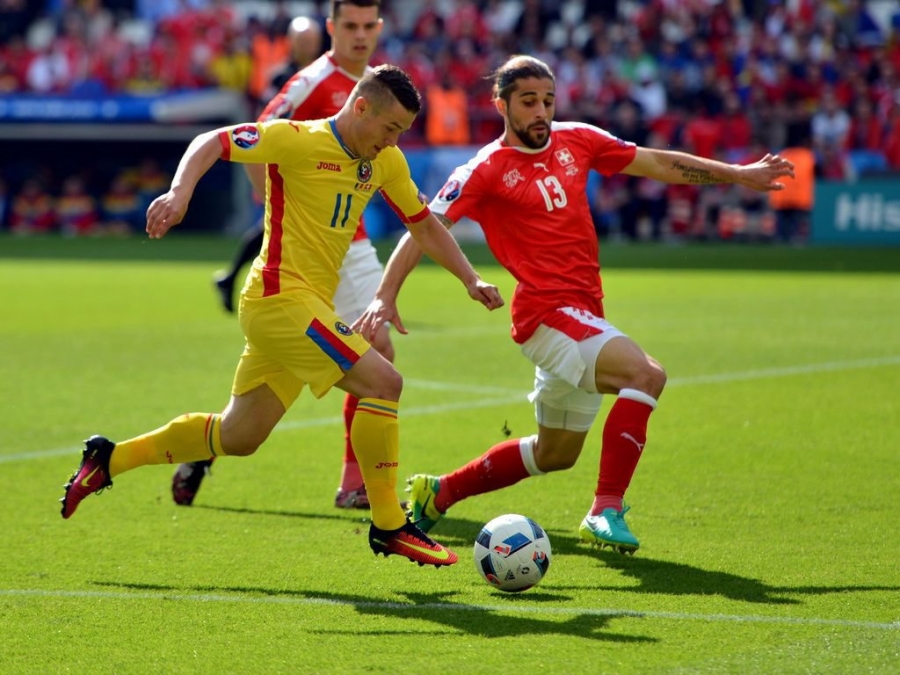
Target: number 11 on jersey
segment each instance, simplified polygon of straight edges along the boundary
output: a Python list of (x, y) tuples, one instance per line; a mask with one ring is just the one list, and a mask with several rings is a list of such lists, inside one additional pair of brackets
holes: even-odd
[(347, 222), (352, 204), (353, 195), (349, 194), (345, 195), (339, 192), (336, 196), (336, 201), (332, 219), (330, 225), (330, 227), (334, 228), (338, 226), (338, 219), (340, 216), (343, 198), (346, 197), (346, 203), (343, 210), (343, 215), (339, 224), (340, 227), (345, 227)]

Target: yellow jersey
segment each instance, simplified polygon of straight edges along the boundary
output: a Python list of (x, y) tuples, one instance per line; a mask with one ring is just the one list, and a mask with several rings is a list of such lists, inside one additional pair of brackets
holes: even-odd
[(420, 201), (404, 155), (397, 147), (387, 147), (373, 160), (362, 160), (351, 152), (338, 134), (334, 118), (310, 121), (275, 120), (225, 128), (219, 132), (223, 160), (267, 165), (264, 226), (265, 232), (261, 253), (254, 262), (243, 291), (249, 297), (263, 297), (296, 290), (311, 290), (330, 306), (339, 280), (339, 271), (366, 204), (378, 190), (404, 223), (415, 223), (427, 217), (430, 212)]

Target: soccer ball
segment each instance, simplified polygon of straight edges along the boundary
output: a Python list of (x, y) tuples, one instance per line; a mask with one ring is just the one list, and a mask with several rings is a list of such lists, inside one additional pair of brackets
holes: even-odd
[(549, 539), (543, 529), (533, 519), (517, 514), (506, 514), (493, 519), (484, 526), (477, 537), (474, 546), (475, 567), (484, 580), (499, 590), (507, 592), (520, 592), (537, 585), (546, 574), (551, 561), (551, 547)]

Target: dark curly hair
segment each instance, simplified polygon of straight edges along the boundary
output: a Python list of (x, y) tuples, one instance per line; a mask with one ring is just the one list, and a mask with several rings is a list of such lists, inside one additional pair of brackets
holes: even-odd
[(516, 88), (516, 84), (518, 80), (529, 78), (548, 79), (555, 83), (555, 77), (550, 67), (539, 59), (525, 55), (517, 55), (511, 57), (494, 71), (490, 77), (494, 83), (493, 92), (495, 98), (500, 98), (509, 103), (511, 95)]

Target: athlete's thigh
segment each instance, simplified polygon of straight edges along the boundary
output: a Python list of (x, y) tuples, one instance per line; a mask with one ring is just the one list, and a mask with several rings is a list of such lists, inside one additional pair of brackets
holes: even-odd
[(522, 347), (522, 351), (535, 365), (534, 389), (528, 399), (534, 404), (536, 421), (543, 427), (578, 432), (585, 432), (590, 429), (601, 407), (602, 395), (593, 390), (591, 378), (593, 360), (587, 362), (580, 343), (559, 330), (541, 325), (535, 333)]
[(395, 401), (399, 399), (402, 388), (402, 378), (394, 366), (377, 351), (373, 349), (364, 354), (357, 362), (335, 385), (359, 398), (378, 398)]
[(381, 280), (384, 269), (378, 258), (376, 250), (369, 240), (360, 240), (351, 243), (339, 273), (339, 283), (334, 296), (335, 312), (348, 324), (352, 324), (360, 317), (374, 297)]
[(646, 353), (634, 340), (622, 334), (611, 340), (600, 350), (595, 363), (595, 378), (598, 391), (602, 393), (617, 393), (623, 388), (630, 385), (645, 372), (648, 368), (661, 369), (660, 364)]
[[(279, 373), (286, 372), (300, 383), (300, 387), (307, 383), (315, 396), (321, 397), (352, 368), (371, 347), (365, 339), (351, 330), (324, 301), (311, 292), (290, 292), (264, 298), (242, 300), (241, 322), (247, 341), (244, 358), (264, 362), (259, 370), (268, 369), (278, 385)], [(273, 387), (280, 398), (280, 392)]]
[(223, 425), (226, 418), (234, 424), (246, 424), (257, 418), (261, 418), (266, 422), (263, 426), (276, 424), (284, 414), (285, 409), (276, 394), (267, 386), (259, 386), (244, 394), (232, 396), (223, 414)]
[(241, 450), (253, 449), (264, 442), (284, 414), (286, 408), (278, 394), (266, 384), (262, 384), (242, 394), (232, 396), (222, 416), (221, 433), (221, 441), (225, 454), (239, 454)]

